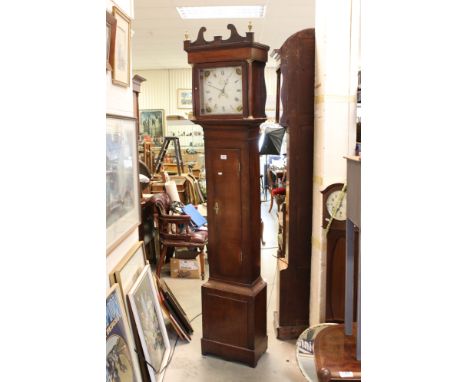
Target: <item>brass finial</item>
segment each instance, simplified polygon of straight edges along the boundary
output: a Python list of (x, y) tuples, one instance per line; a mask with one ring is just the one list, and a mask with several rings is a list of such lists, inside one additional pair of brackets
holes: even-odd
[(185, 36), (185, 40), (189, 40), (189, 36), (188, 31), (185, 31), (184, 38)]
[(250, 20), (248, 26), (249, 32), (251, 32), (252, 28), (252, 23)]

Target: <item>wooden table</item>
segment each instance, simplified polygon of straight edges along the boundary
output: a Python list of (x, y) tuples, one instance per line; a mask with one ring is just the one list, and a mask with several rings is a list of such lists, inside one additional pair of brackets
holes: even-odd
[(340, 324), (324, 328), (318, 333), (313, 345), (314, 349), (315, 365), (319, 382), (357, 381), (361, 381), (361, 362), (356, 359), (356, 335), (357, 325), (353, 324), (353, 332), (351, 336), (345, 334), (344, 329), (344, 325)]
[(296, 342), (296, 359), (300, 369), (303, 375), (307, 381), (312, 382), (317, 382), (318, 378), (315, 366), (315, 356), (313, 350), (313, 344), (319, 332), (326, 328), (338, 324), (332, 323), (321, 323), (308, 328), (299, 336)]

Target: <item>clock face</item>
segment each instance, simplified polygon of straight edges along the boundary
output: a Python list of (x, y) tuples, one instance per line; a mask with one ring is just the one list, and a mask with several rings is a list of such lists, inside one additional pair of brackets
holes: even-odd
[(341, 192), (342, 191), (338, 190), (331, 193), (328, 198), (326, 202), (326, 207), (328, 212), (330, 216), (333, 216), (333, 212), (336, 210), (334, 218), (339, 221), (346, 220), (346, 193), (343, 197), (338, 208), (338, 204), (340, 203)]
[(242, 70), (242, 66), (229, 66), (227, 67), (206, 68), (199, 70), (200, 82), (200, 115), (206, 115), (229, 114), (243, 114), (243, 97)]

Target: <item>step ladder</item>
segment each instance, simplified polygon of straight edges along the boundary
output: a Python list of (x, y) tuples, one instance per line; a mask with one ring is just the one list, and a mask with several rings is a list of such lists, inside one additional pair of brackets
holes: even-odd
[(182, 174), (184, 166), (181, 152), (179, 138), (177, 137), (164, 137), (164, 141), (161, 149), (155, 162), (155, 173), (159, 173), (165, 156), (169, 147), (169, 143), (173, 142), (174, 146), (177, 166), (179, 176)]

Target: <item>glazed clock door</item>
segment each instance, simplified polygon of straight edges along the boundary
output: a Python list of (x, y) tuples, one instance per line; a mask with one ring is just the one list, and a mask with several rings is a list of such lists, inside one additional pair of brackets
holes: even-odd
[(209, 229), (210, 233), (214, 230), (214, 235), (210, 235), (210, 238), (214, 238), (214, 248), (209, 249), (209, 252), (216, 254), (216, 259), (210, 259), (210, 267), (212, 267), (212, 274), (215, 278), (220, 276), (224, 279), (238, 279), (242, 273), (242, 238), (241, 189), (240, 166), (240, 149), (212, 149), (210, 158), (213, 158), (212, 165), (212, 173), (213, 191), (214, 198), (211, 203), (211, 207), (215, 212), (211, 215), (215, 218), (209, 222)]

